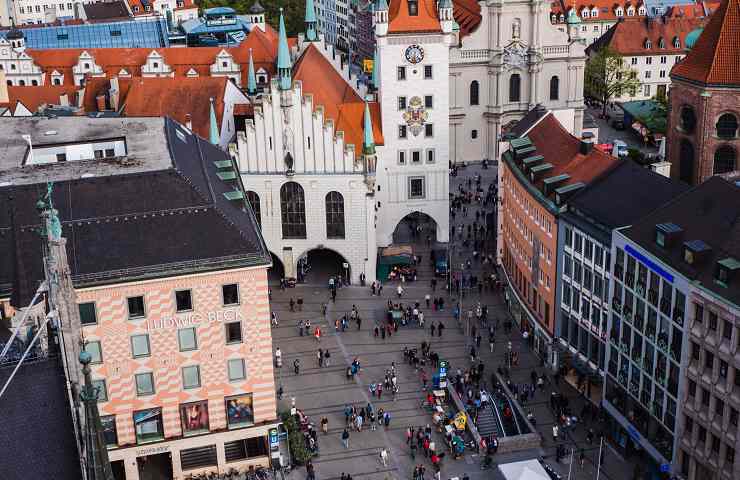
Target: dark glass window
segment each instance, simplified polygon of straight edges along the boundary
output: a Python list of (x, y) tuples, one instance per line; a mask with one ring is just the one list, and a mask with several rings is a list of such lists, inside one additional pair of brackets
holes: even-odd
[(679, 157), (679, 179), (691, 185), (693, 179), (694, 163), (694, 148), (691, 142), (685, 139), (683, 139), (680, 144)]
[(209, 431), (209, 422), (208, 401), (199, 401), (180, 405), (180, 411), (182, 428), (184, 436), (192, 435)]
[(238, 284), (228, 284), (222, 286), (222, 293), (223, 305), (236, 305), (240, 303), (239, 296), (239, 291)]
[(241, 322), (231, 322), (225, 324), (225, 330), (226, 342), (227, 344), (234, 343), (242, 343), (242, 335)]
[(509, 80), (509, 102), (519, 102), (521, 98), (521, 79), (519, 74), (512, 74)]
[(717, 122), (716, 126), (717, 132), (717, 136), (724, 139), (734, 139), (737, 133), (738, 123), (736, 117), (729, 113), (727, 113), (720, 116)]
[(430, 65), (425, 65), (424, 68), (424, 79), (432, 79), (433, 77), (432, 72), (433, 74), (433, 67)]
[(477, 80), (473, 80), (470, 85), (469, 99), (470, 105), (479, 105), (479, 83)]
[(343, 197), (340, 192), (332, 191), (327, 194), (325, 198), (327, 238), (337, 238), (341, 239), (345, 238), (344, 202)]
[(188, 311), (193, 309), (191, 290), (180, 290), (175, 292), (176, 308), (178, 312)]
[(559, 98), (559, 80), (558, 76), (553, 76), (550, 80), (550, 100), (558, 100)]
[(302, 186), (295, 182), (288, 182), (282, 186), (280, 191), (282, 226), (283, 238), (306, 238), (306, 223), (304, 193)]
[(256, 192), (252, 191), (246, 191), (246, 197), (248, 202), (255, 216), (257, 223), (261, 228), (261, 211), (260, 200), (259, 196)]
[(127, 298), (129, 319), (141, 318), (145, 316), (144, 296), (137, 296), (135, 297), (131, 297)]
[(84, 303), (78, 305), (80, 317), (81, 324), (84, 325), (93, 324), (97, 323), (95, 304), (94, 302), (90, 302)]
[(715, 151), (713, 173), (716, 174), (720, 174), (734, 171), (736, 168), (736, 152), (730, 145), (722, 145)]
[(117, 446), (118, 443), (117, 438), (117, 432), (115, 419), (115, 415), (111, 415), (107, 416), (101, 416), (100, 418), (102, 426), (103, 435), (106, 446)]
[(694, 112), (692, 108), (688, 106), (682, 106), (680, 113), (680, 127), (684, 132), (689, 134), (693, 133), (694, 129), (696, 125), (696, 117)]

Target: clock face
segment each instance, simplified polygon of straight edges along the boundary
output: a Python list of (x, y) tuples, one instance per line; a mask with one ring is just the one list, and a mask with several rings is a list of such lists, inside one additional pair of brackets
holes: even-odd
[(422, 47), (418, 45), (409, 45), (405, 51), (405, 56), (406, 60), (413, 64), (419, 63), (423, 60), (424, 56), (424, 52)]

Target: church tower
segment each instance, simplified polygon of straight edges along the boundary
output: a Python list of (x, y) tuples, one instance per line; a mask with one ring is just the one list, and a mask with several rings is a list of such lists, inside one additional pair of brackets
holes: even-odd
[(376, 179), (377, 237), (379, 246), (390, 245), (396, 227), (407, 215), (420, 213), (427, 222), (431, 216), (437, 229), (428, 233), (439, 242), (448, 242), (449, 176), (449, 50), (457, 41), (452, 22), (450, 0), (440, 0), (439, 7), (434, 0), (391, 0), (390, 8), (385, 0), (378, 0), (374, 13), (377, 53), (373, 81), (381, 107), (382, 128), (384, 141), (378, 162)]

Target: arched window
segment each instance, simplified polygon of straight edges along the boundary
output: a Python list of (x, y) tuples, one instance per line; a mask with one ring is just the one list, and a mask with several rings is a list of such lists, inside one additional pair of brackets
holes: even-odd
[(720, 174), (734, 171), (736, 168), (736, 152), (730, 145), (722, 145), (715, 151), (713, 173), (716, 174)]
[(248, 202), (253, 211), (258, 224), (261, 228), (261, 211), (260, 200), (259, 196), (256, 192), (252, 191), (246, 191), (246, 197)]
[(470, 90), (469, 95), (470, 105), (479, 105), (479, 83), (476, 79), (470, 83)]
[(716, 124), (717, 136), (724, 139), (734, 139), (737, 133), (738, 123), (736, 117), (732, 114), (726, 113), (720, 116)]
[(519, 102), (521, 95), (520, 96), (521, 82), (520, 75), (515, 73), (516, 74), (512, 74), (509, 80), (509, 102)]
[(332, 191), (327, 194), (325, 198), (326, 216), (327, 238), (344, 239), (345, 235), (344, 208), (344, 202), (343, 197), (340, 192)]
[(684, 138), (680, 143), (679, 160), (679, 179), (691, 185), (693, 181), (694, 163), (694, 149), (692, 143)]
[(280, 191), (281, 211), (282, 228), (283, 238), (306, 238), (305, 208), (304, 193), (303, 188), (297, 182), (288, 182), (282, 186)]
[(559, 80), (558, 76), (553, 76), (550, 80), (550, 100), (558, 100), (559, 98)]
[(693, 110), (690, 106), (684, 106), (681, 108), (680, 115), (680, 127), (685, 133), (690, 134), (694, 131), (696, 124), (696, 117)]

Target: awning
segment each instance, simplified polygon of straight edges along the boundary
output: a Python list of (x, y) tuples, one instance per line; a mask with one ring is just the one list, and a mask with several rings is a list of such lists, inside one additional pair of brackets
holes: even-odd
[(550, 478), (546, 471), (538, 460), (526, 460), (524, 461), (516, 462), (500, 465), (498, 468), (506, 479), (507, 480), (550, 480)]

